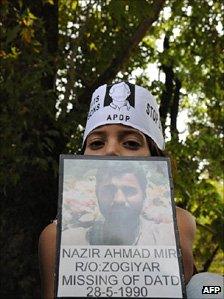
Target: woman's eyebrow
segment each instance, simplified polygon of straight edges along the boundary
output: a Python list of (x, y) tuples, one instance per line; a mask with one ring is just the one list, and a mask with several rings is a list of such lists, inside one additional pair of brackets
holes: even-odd
[(135, 135), (143, 141), (144, 139), (143, 135), (144, 137), (144, 135), (137, 131), (133, 130), (129, 129), (131, 130), (127, 130), (119, 132), (118, 136), (121, 138), (126, 136), (129, 135)]
[(101, 137), (106, 136), (106, 133), (102, 131), (95, 131), (91, 133), (88, 135), (88, 138), (98, 136), (103, 136)]

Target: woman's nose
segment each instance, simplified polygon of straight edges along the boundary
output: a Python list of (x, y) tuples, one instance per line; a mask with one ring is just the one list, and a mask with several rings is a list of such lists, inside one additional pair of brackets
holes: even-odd
[(120, 151), (120, 147), (118, 142), (115, 140), (111, 140), (113, 141), (109, 141), (106, 145), (105, 150), (105, 155), (110, 156), (119, 156), (121, 155)]

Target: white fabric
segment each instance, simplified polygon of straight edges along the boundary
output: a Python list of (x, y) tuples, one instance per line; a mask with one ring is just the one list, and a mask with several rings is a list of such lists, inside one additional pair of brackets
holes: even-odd
[(137, 85), (135, 85), (128, 83), (122, 82), (109, 86), (105, 84), (96, 89), (93, 93), (83, 139), (83, 143), (84, 143), (89, 133), (94, 129), (102, 125), (109, 124), (121, 124), (132, 127), (149, 136), (157, 145), (162, 151), (164, 148), (164, 140), (161, 125), (158, 106), (152, 94), (146, 89)]

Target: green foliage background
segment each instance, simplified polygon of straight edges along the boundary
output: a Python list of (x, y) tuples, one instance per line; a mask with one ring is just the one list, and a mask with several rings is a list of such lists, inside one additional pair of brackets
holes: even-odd
[[(194, 247), (195, 263), (199, 271), (223, 272), (223, 189), (222, 185), (223, 149), (222, 145), (223, 133), (223, 55), (221, 50), (223, 43), (223, 4), (221, 0), (200, 1), (182, 0), (105, 0), (61, 0), (13, 1), (1, 0), (1, 100), (0, 104), (1, 110), (1, 170), (0, 174), (1, 192), (1, 298), (40, 298), (40, 285), (37, 254), (38, 238), (41, 231), (56, 215), (58, 162), (60, 153), (79, 153), (84, 123), (92, 91), (100, 84), (114, 82), (121, 79), (133, 81), (149, 88), (159, 101), (164, 128), (167, 138), (167, 150), (172, 156), (174, 168), (175, 198), (178, 205), (190, 211), (196, 218), (198, 226), (197, 238)], [(177, 128), (177, 118), (181, 116), (180, 111), (188, 111), (188, 135), (183, 142)], [(159, 70), (159, 76), (146, 71), (150, 63), (155, 64)]]

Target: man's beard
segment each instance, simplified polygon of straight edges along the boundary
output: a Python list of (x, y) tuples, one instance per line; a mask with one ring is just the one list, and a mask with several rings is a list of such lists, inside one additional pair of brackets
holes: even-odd
[(133, 245), (139, 232), (139, 213), (134, 209), (130, 207), (121, 207), (113, 207), (107, 215), (105, 215), (105, 221), (103, 231), (103, 243), (106, 245)]

